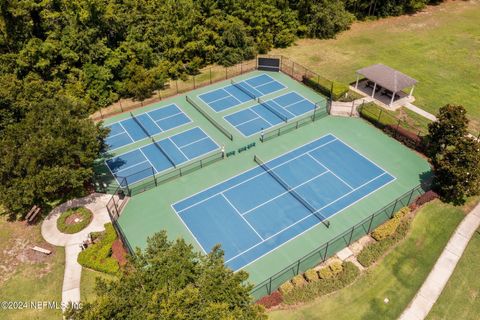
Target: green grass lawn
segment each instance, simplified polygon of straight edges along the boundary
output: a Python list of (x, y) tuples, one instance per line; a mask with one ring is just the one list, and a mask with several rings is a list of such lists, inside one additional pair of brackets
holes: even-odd
[(81, 300), (84, 302), (88, 301), (92, 301), (96, 297), (95, 290), (96, 278), (101, 278), (107, 280), (112, 280), (117, 277), (110, 275), (92, 270), (84, 268), (82, 269), (81, 284)]
[[(39, 225), (26, 227), (24, 223), (18, 222), (7, 222), (4, 217), (0, 217), (0, 271), (0, 301), (40, 301), (44, 302), (55, 301), (60, 307), (64, 268), (64, 248), (48, 246), (41, 237)], [(45, 308), (41, 310), (28, 309), (22, 310), (0, 310), (0, 319), (61, 319), (61, 310)], [(54, 252), (48, 256), (35, 253), (30, 248), (35, 245), (48, 248)]]
[(439, 299), (432, 309), (427, 318), (429, 320), (452, 319), (475, 320), (479, 318), (480, 312), (480, 289), (478, 279), (480, 272), (480, 266), (479, 262), (480, 252), (480, 228), (472, 238), (454, 272), (443, 291)]
[(480, 55), (474, 53), (480, 52), (480, 29), (478, 25), (480, 14), (480, 2), (476, 0), (450, 2), (429, 8), (423, 12), (410, 16), (395, 17), (376, 21), (355, 23), (350, 30), (338, 35), (337, 39), (325, 40), (299, 40), (294, 46), (284, 49), (273, 50), (271, 54), (283, 54), (331, 79), (349, 83), (355, 81), (355, 70), (374, 63), (385, 63), (419, 80), (413, 96), (417, 99), (415, 104), (434, 114), (439, 107), (448, 103), (461, 104), (467, 109), (472, 122), (471, 127), (478, 132), (480, 128), (480, 110), (479, 105), (480, 79)]
[[(333, 319), (337, 320), (346, 319), (394, 319), (398, 317), (411, 300), (424, 281), (453, 232), (464, 216), (464, 208), (444, 204), (437, 200), (427, 205), (419, 211), (412, 223), (411, 229), (405, 240), (402, 242), (377, 265), (364, 274), (351, 286), (332, 294), (318, 299), (314, 302), (293, 309), (276, 311), (269, 313), (271, 319)], [(382, 301), (388, 297), (390, 301), (387, 305)], [(470, 209), (470, 205), (465, 207)]]

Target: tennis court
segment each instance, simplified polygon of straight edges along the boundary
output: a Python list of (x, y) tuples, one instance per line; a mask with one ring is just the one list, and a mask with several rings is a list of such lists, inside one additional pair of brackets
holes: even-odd
[(329, 218), (395, 180), (393, 176), (343, 142), (332, 134), (328, 134), (265, 163), (256, 157), (258, 166), (230, 179), (173, 204), (172, 207), (198, 243), (204, 252), (208, 252), (215, 244), (220, 243), (225, 253), (226, 264), (234, 270), (242, 268), (319, 224), (329, 226)]
[(156, 174), (219, 149), (217, 143), (198, 127), (191, 129), (158, 141), (154, 141), (150, 144), (112, 158), (106, 161), (107, 166), (120, 184), (121, 178), (125, 177), (128, 184), (130, 185)]
[(260, 103), (248, 108), (223, 117), (227, 121), (239, 131), (243, 136), (247, 137), (282, 123), (284, 123), (294, 118), (314, 110), (316, 106), (315, 104), (296, 92), (291, 92), (266, 101), (259, 101)]
[(262, 74), (239, 82), (235, 82), (232, 80), (230, 85), (204, 93), (198, 96), (201, 100), (216, 112), (220, 112), (229, 109), (253, 99), (261, 97), (265, 95), (273, 93), (286, 88), (283, 84), (274, 79), (270, 76), (266, 74)]
[(111, 129), (108, 138), (107, 136), (106, 142), (109, 146), (111, 150), (125, 146), (129, 144), (169, 130), (191, 122), (191, 120), (175, 103), (167, 106), (158, 108), (141, 114), (133, 115), (127, 119), (113, 123), (106, 127)]

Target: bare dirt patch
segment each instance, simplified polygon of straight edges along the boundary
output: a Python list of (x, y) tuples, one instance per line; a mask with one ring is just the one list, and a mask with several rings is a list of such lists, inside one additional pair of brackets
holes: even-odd
[[(8, 238), (4, 239), (0, 244), (0, 285), (6, 281), (20, 269), (23, 265), (34, 265), (37, 267), (35, 273), (30, 276), (40, 278), (50, 272), (53, 266), (56, 247), (48, 243), (41, 237), (39, 225), (29, 226), (22, 222), (7, 222), (4, 218), (0, 218), (0, 229), (4, 232), (8, 234)], [(35, 245), (46, 249), (52, 251), (51, 255), (47, 255), (31, 250)]]

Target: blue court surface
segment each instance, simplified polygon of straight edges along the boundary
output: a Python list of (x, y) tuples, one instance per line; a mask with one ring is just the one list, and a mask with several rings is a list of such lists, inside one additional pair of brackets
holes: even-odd
[(311, 111), (315, 110), (315, 104), (310, 101), (299, 94), (295, 92), (291, 92), (264, 102), (267, 106), (260, 104), (255, 105), (251, 107), (223, 117), (244, 136), (247, 137), (287, 121)]
[[(107, 145), (109, 145), (110, 151), (129, 144), (149, 137), (169, 130), (191, 122), (191, 120), (176, 104), (172, 104), (141, 114), (135, 115), (136, 122), (134, 118), (130, 118), (117, 122), (113, 123), (107, 126), (111, 130), (106, 140)], [(140, 126), (137, 121), (141, 124)]]
[(204, 93), (198, 96), (199, 98), (216, 112), (219, 112), (236, 106), (253, 99), (284, 89), (285, 86), (266, 74), (261, 74), (261, 75), (250, 78), (243, 81)]
[[(396, 178), (354, 150), (339, 139), (330, 134), (280, 156), (266, 163), (267, 170), (261, 165), (172, 205), (175, 211), (201, 247), (207, 253), (214, 245), (220, 243), (225, 253), (226, 264), (235, 271), (242, 268), (310, 229), (391, 182)], [(300, 197), (312, 207), (308, 209), (298, 198)], [(273, 175), (279, 177), (288, 188), (281, 184)], [(292, 196), (295, 192), (299, 197)]]
[(120, 155), (106, 161), (106, 163), (119, 184), (124, 176), (129, 185), (135, 183), (152, 176), (152, 167), (155, 174), (162, 172), (173, 167), (201, 156), (220, 148), (209, 136), (198, 127), (191, 129), (167, 138)]

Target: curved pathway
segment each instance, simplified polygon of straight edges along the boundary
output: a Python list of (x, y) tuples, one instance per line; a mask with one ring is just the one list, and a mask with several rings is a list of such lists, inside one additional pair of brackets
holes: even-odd
[[(70, 200), (55, 208), (42, 223), (41, 230), (42, 235), (46, 241), (56, 246), (65, 246), (65, 268), (63, 285), (62, 290), (62, 306), (64, 306), (69, 302), (80, 302), (80, 284), (82, 267), (77, 261), (77, 257), (81, 250), (80, 246), (83, 241), (87, 239), (90, 232), (103, 231), (105, 223), (111, 222), (106, 208), (106, 204), (112, 195), (98, 194), (95, 193), (83, 198)], [(92, 221), (86, 228), (79, 232), (74, 234), (65, 234), (60, 232), (57, 228), (57, 221), (60, 215), (69, 208), (84, 206), (92, 211), (93, 215)]]
[(456, 266), (471, 238), (475, 232), (480, 226), (480, 204), (478, 204), (463, 220), (450, 239), (429, 275), (416, 295), (400, 317), (399, 320), (423, 320), (428, 314), (440, 295), (453, 272)]

